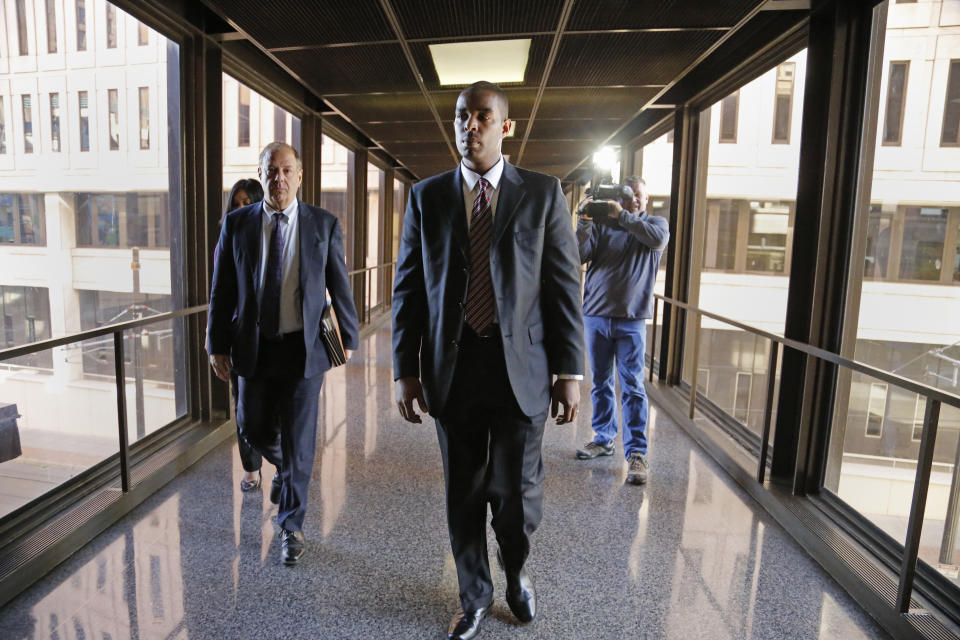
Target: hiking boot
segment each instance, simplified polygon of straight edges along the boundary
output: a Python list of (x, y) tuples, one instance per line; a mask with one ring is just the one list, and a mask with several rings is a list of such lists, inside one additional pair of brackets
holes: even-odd
[(630, 455), (627, 478), (625, 482), (637, 485), (647, 483), (648, 467), (644, 456), (638, 452), (634, 452)]
[(613, 443), (603, 444), (594, 441), (590, 441), (583, 448), (576, 451), (576, 458), (583, 460), (592, 459), (601, 456), (611, 456), (614, 451)]

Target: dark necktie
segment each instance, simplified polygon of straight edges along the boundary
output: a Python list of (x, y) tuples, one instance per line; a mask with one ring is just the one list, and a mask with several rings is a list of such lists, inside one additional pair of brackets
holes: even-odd
[(268, 256), (265, 271), (260, 309), (260, 321), (261, 335), (273, 339), (279, 335), (280, 301), (282, 282), (284, 235), (280, 223), (284, 216), (282, 212), (273, 213), (273, 228), (271, 233)]
[(478, 193), (474, 201), (471, 217), (469, 236), (470, 258), (470, 276), (465, 318), (469, 326), (480, 336), (485, 336), (493, 323), (495, 311), (489, 257), (492, 232), (492, 213), (487, 191), (490, 185), (485, 179), (480, 177)]

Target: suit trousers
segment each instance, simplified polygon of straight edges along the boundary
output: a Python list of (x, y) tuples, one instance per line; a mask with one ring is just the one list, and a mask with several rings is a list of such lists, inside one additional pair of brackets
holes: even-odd
[(445, 476), (448, 528), (459, 581), (461, 606), (467, 612), (492, 603), (493, 591), (486, 542), (486, 516), (488, 503), (492, 514), (491, 523), (508, 571), (520, 571), (529, 555), (530, 537), (541, 521), (544, 477), (541, 449), (546, 411), (534, 417), (526, 416), (517, 403), (508, 379), (499, 330), (491, 338), (480, 338), (465, 326), (448, 401), (436, 423)]
[(323, 379), (323, 374), (307, 378), (303, 377), (306, 356), (302, 331), (284, 335), (278, 342), (261, 339), (258, 349), (258, 359), (254, 376), (240, 376), (238, 418), (243, 430), (243, 435), (268, 461), (279, 469), (282, 481), (278, 514), (278, 525), (289, 531), (301, 530), (307, 505), (307, 493), (315, 455), (319, 394)]
[(231, 389), (236, 417), (238, 447), (241, 464), (244, 471), (249, 472), (259, 471), (262, 465), (262, 459), (260, 455), (242, 434), (242, 429), (238, 414), (239, 408), (239, 377), (235, 371), (231, 371)]

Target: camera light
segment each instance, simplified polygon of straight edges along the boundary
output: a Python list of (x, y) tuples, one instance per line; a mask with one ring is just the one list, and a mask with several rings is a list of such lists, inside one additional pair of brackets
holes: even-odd
[(605, 146), (593, 154), (593, 163), (595, 169), (607, 171), (612, 169), (618, 161), (617, 154), (614, 148), (610, 146)]

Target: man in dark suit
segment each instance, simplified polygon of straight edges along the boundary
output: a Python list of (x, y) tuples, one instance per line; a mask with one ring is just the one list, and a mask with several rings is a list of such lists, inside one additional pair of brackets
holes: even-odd
[(486, 546), (486, 510), (490, 504), (493, 528), (499, 544), (498, 557), (507, 577), (507, 602), (517, 619), (528, 623), (537, 613), (533, 582), (524, 566), (530, 550), (529, 538), (541, 520), (543, 471), (541, 444), (548, 405), (561, 424), (573, 420), (577, 412), (584, 360), (578, 257), (570, 213), (557, 179), (511, 166), (501, 155), (501, 141), (510, 129), (507, 98), (498, 86), (482, 81), (465, 89), (457, 100), (454, 130), (462, 161), (457, 168), (427, 179), (413, 186), (405, 214), (393, 295), (394, 370), (398, 408), (407, 421), (420, 423), (413, 401), (435, 418), (446, 481), (448, 527), (459, 580), (461, 608), (451, 622), (447, 638), (465, 640), (475, 636), (492, 602), (493, 592)]
[(302, 529), (315, 450), (319, 390), (330, 363), (318, 333), (328, 289), (331, 294), (347, 356), (358, 346), (358, 321), (348, 281), (341, 232), (336, 217), (326, 210), (299, 202), (296, 196), (302, 177), (302, 164), (294, 147), (275, 141), (261, 152), (258, 172), (265, 191), (264, 200), (229, 213), (222, 224), (210, 296), (207, 343), (210, 362), (217, 376), (227, 381), (233, 368), (239, 375), (239, 399), (236, 417), (247, 440), (278, 469), (272, 484), (270, 498), (278, 506), (282, 562), (294, 566), (306, 550)]

